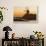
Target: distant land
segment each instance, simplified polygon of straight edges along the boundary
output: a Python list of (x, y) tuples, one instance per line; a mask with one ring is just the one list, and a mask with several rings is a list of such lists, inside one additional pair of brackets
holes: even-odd
[(32, 20), (36, 20), (36, 14), (28, 14), (30, 15), (25, 15), (22, 17), (15, 17), (14, 15), (14, 21), (27, 21)]

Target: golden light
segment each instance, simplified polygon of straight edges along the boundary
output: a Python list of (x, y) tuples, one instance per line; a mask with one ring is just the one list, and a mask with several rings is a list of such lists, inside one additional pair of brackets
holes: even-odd
[[(25, 16), (23, 15), (25, 14), (27, 9), (25, 8), (14, 8), (14, 16), (19, 17)], [(30, 13), (29, 14), (33, 13), (31, 14), (37, 14), (37, 8), (35, 7), (32, 7), (28, 8)]]
[(14, 11), (14, 16), (21, 17), (27, 12), (23, 9), (21, 8), (16, 8)]

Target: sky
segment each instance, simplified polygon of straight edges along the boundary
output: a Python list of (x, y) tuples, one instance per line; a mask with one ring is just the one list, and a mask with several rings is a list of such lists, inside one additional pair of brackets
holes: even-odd
[(29, 9), (29, 14), (33, 13), (31, 14), (37, 14), (37, 7), (31, 6), (33, 7), (15, 7), (14, 10), (14, 16), (20, 17), (25, 15), (23, 14), (26, 14), (26, 10)]

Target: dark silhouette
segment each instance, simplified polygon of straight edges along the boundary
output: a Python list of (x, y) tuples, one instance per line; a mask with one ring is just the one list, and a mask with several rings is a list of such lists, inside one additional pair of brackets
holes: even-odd
[(23, 19), (30, 20), (36, 20), (36, 14), (31, 13), (30, 15), (28, 8), (26, 11), (26, 13), (23, 17)]

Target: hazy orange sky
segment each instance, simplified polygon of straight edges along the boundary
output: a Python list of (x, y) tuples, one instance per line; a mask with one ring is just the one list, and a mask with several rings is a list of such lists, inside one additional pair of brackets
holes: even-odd
[[(26, 12), (26, 8), (14, 8), (14, 16), (19, 17), (25, 16), (24, 15)], [(30, 7), (32, 8), (28, 8), (31, 14), (32, 13), (34, 14), (37, 13), (37, 8), (35, 7)]]

